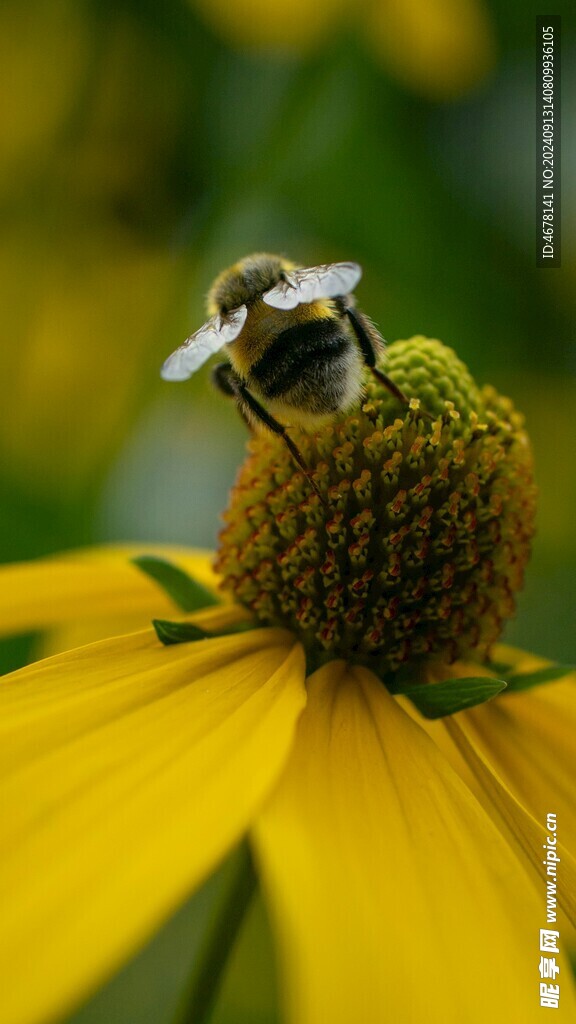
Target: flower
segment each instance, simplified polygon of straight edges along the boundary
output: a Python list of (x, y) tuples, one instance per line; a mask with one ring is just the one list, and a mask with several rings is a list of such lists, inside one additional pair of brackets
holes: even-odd
[[(229, 505), (218, 560), (224, 583), (243, 603), (207, 608), (185, 619), (67, 651), (11, 674), (1, 689), (2, 814), (0, 818), (3, 952), (0, 1003), (5, 1024), (35, 1024), (63, 1014), (130, 955), (247, 833), (271, 912), (283, 973), (287, 1020), (299, 1024), (430, 1020), (478, 1022), (539, 1019), (539, 929), (546, 926), (543, 856), (548, 812), (556, 816), (561, 864), (558, 903), (573, 919), (576, 872), (569, 850), (575, 837), (573, 791), (575, 703), (571, 678), (534, 686), (555, 674), (542, 660), (494, 644), (521, 580), (532, 530), (533, 502), (529, 448), (520, 418), (507, 400), (476, 386), (450, 349), (420, 338), (390, 346), (387, 370), (414, 399), (405, 411), (376, 383), (368, 384), (364, 408), (299, 441), (327, 509), (302, 473), (295, 473), (280, 440), (256, 438)], [(5, 569), (19, 628), (66, 620), (74, 602), (89, 616), (94, 605), (101, 613), (107, 572), (144, 614), (151, 598), (150, 581), (109, 552), (104, 570), (97, 555)], [(55, 570), (67, 584), (65, 599), (37, 600), (28, 622), (18, 586), (41, 592)], [(560, 953), (560, 1019), (571, 1019), (575, 1005), (565, 958)], [(511, 691), (453, 716), (454, 700), (484, 699), (504, 673)], [(415, 708), (440, 695), (442, 717), (432, 721)], [(190, 555), (186, 565), (210, 586), (203, 557)]]
[[(389, 348), (388, 367), (393, 379), (407, 394), (417, 395), (402, 419), (397, 414), (397, 401), (378, 383), (370, 383), (364, 407), (314, 435), (292, 430), (293, 439), (315, 471), (314, 478), (328, 499), (328, 512), (301, 473), (295, 476), (288, 449), (276, 438), (258, 438), (238, 478), (215, 566), (223, 577), (223, 585), (261, 621), (295, 629), (313, 665), (337, 657), (350, 658), (385, 676), (407, 662), (412, 666), (435, 656), (449, 662), (472, 651), (480, 661), (501, 633), (503, 621), (514, 612), (514, 594), (521, 586), (533, 528), (535, 504), (531, 454), (519, 414), (490, 387), (481, 393), (452, 349), (419, 336)], [(438, 418), (426, 431), (420, 401)]]

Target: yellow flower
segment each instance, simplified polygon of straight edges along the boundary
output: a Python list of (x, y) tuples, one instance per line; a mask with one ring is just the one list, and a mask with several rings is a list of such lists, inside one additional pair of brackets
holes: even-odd
[[(574, 920), (576, 869), (568, 850), (576, 837), (573, 796), (575, 703), (572, 678), (522, 690), (544, 662), (493, 643), (521, 579), (532, 527), (533, 494), (526, 437), (512, 405), (489, 389), (480, 393), (451, 351), (419, 338), (391, 347), (388, 367), (397, 383), (425, 402), (435, 422), (423, 419), (416, 400), (401, 418), (391, 398), (371, 384), (363, 410), (299, 441), (330, 504), (323, 536), (349, 595), (332, 623), (339, 581), (317, 563), (323, 505), (278, 442), (258, 437), (233, 495), (218, 559), (224, 578), (245, 604), (204, 608), (179, 625), (161, 625), (59, 654), (6, 677), (2, 692), (0, 887), (3, 906), (0, 1002), (2, 1024), (35, 1024), (63, 1015), (136, 950), (242, 837), (248, 835), (272, 917), (283, 975), (287, 1020), (293, 1024), (382, 1024), (423, 1020), (478, 1023), (540, 1020), (540, 928), (559, 929), (562, 950), (570, 937), (565, 920), (547, 926), (545, 856), (550, 814), (556, 815), (559, 854), (558, 905)], [(5, 568), (2, 600), (12, 628), (53, 626), (79, 614), (148, 614), (153, 591), (120, 551)], [(414, 709), (423, 692), (462, 692), (463, 676), (490, 681), (506, 671), (511, 693), (432, 722)], [(371, 599), (361, 546), (338, 542), (369, 522), (373, 538), (393, 544), (382, 565), (392, 567), (389, 600)], [(566, 959), (559, 953), (560, 1008), (555, 1020), (573, 1020), (575, 1002)], [(210, 588), (205, 555), (175, 558)], [(291, 531), (302, 515), (310, 526), (294, 540)], [(383, 501), (393, 488), (407, 492), (402, 502)], [(424, 562), (416, 554), (426, 539), (431, 543)], [(167, 614), (165, 597), (158, 597), (155, 614)], [(360, 460), (371, 459), (368, 478)]]

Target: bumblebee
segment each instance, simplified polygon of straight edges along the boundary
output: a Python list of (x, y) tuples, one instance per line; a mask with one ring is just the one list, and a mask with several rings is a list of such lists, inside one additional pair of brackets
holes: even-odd
[(208, 321), (167, 358), (160, 373), (165, 381), (187, 380), (210, 356), (224, 347), (230, 361), (217, 365), (213, 372), (213, 382), (222, 393), (235, 399), (241, 415), (250, 427), (258, 425), (282, 437), (297, 465), (309, 476), (309, 469), (299, 449), (286, 431), (290, 423), (312, 428), (353, 407), (361, 399), (365, 366), (401, 402), (408, 405), (409, 400), (375, 364), (385, 344), (371, 320), (356, 308), (353, 293), (363, 273), (358, 263), (344, 262), (304, 268), (273, 254), (260, 253), (244, 258), (218, 276), (207, 295)]

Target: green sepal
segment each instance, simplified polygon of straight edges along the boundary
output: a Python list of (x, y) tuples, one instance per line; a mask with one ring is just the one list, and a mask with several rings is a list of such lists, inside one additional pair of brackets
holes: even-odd
[(193, 623), (187, 622), (176, 622), (165, 620), (153, 619), (152, 624), (158, 638), (165, 646), (196, 641), (212, 637), (214, 635), (207, 632)]
[(192, 612), (210, 606), (218, 605), (220, 603), (217, 597), (210, 591), (191, 577), (183, 570), (167, 560), (156, 556), (145, 555), (136, 557), (131, 560), (134, 565), (158, 584), (178, 606), (183, 612)]
[(438, 683), (423, 685), (407, 686), (394, 692), (408, 697), (424, 717), (431, 719), (441, 718), (470, 708), (488, 701), (506, 689), (507, 685), (505, 681), (483, 676), (448, 680)]
[(576, 671), (576, 666), (572, 665), (553, 664), (529, 673), (510, 674), (507, 679), (509, 692), (519, 692), (543, 684), (555, 681), (567, 675)]

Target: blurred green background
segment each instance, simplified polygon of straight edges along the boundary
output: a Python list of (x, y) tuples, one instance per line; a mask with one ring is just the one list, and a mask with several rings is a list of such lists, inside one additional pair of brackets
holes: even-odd
[[(217, 271), (258, 248), (281, 252), (307, 265), (349, 258), (364, 265), (358, 300), (390, 340), (422, 332), (454, 346), (480, 383), (491, 382), (524, 410), (534, 445), (540, 494), (538, 532), (527, 584), (505, 638), (553, 658), (574, 661), (576, 573), (576, 448), (573, 427), (576, 396), (574, 206), (575, 137), (563, 139), (563, 268), (536, 270), (534, 192), (535, 14), (544, 12), (516, 0), (320, 0), (271, 6), (266, 0), (114, 0), (5, 0), (0, 11), (1, 123), (0, 189), (3, 226), (0, 248), (3, 309), (0, 325), (0, 560), (13, 561), (86, 544), (120, 540), (176, 542), (211, 547), (245, 441), (244, 429), (231, 405), (212, 393), (206, 370), (182, 386), (160, 382), (159, 364), (204, 318), (203, 296)], [(110, 987), (75, 1018), (76, 1024), (169, 1022), (204, 916), (218, 897), (218, 877)], [(275, 1022), (272, 959), (263, 938), (267, 925), (256, 907), (215, 1015), (215, 1024)], [(574, 97), (576, 22), (567, 5), (555, 4), (552, 13), (563, 13), (564, 109)], [(21, 643), (3, 648), (7, 665), (22, 655)]]

